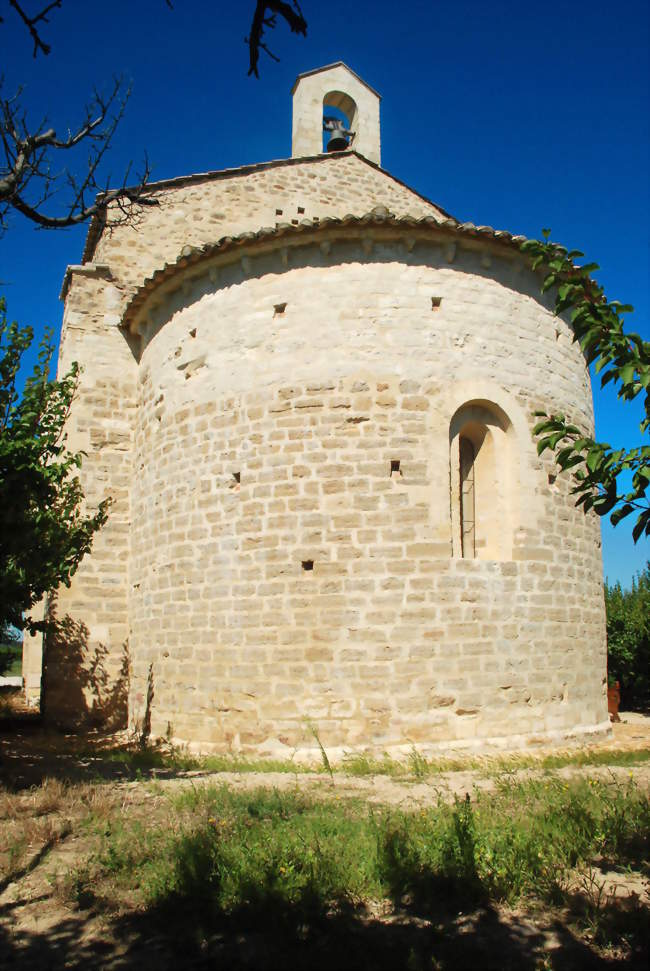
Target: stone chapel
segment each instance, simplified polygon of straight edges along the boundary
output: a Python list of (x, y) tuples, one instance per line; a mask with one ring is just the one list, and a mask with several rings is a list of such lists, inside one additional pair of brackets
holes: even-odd
[[(65, 272), (60, 373), (77, 360), (84, 370), (69, 422), (68, 447), (86, 451), (81, 478), (89, 507), (111, 495), (110, 516), (68, 589), (61, 589), (48, 605), (59, 626), (46, 645), (47, 716), (62, 722), (118, 723), (206, 751), (313, 756), (315, 731), (328, 753), (433, 751), (452, 747), (519, 746), (607, 732), (605, 628), (599, 522), (575, 507), (567, 478), (556, 476), (552, 456), (537, 457), (532, 431), (535, 409), (562, 412), (590, 433), (593, 419), (589, 371), (566, 321), (556, 316), (520, 248), (522, 237), (459, 221), (381, 167), (380, 96), (340, 61), (299, 76), (293, 88), (292, 157), (152, 183), (147, 190), (159, 204), (142, 208), (135, 226), (114, 224), (113, 213), (92, 220), (81, 262)], [(37, 691), (41, 673), (34, 659), (27, 690)]]

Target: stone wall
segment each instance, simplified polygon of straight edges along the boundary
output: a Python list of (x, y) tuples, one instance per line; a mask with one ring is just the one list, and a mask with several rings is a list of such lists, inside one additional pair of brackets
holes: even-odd
[(136, 288), (157, 269), (176, 260), (184, 246), (196, 246), (217, 241), (222, 237), (303, 220), (350, 214), (364, 215), (380, 204), (396, 215), (431, 216), (442, 219), (442, 211), (398, 181), (352, 153), (321, 156), (305, 160), (287, 160), (180, 181), (157, 190), (158, 206), (144, 208), (136, 225), (121, 227), (102, 236), (91, 257), (96, 263), (109, 265), (112, 273), (122, 286)]
[[(85, 558), (69, 589), (60, 588), (53, 607), (60, 622), (60, 634), (51, 636), (44, 652), (49, 718), (67, 724), (88, 720), (116, 722), (123, 718), (129, 620), (127, 604), (131, 515), (132, 441), (138, 367), (136, 345), (120, 326), (129, 297), (155, 269), (177, 258), (183, 246), (211, 242), (224, 235), (256, 230), (262, 225), (328, 215), (365, 214), (382, 200), (400, 213), (438, 216), (441, 212), (406, 187), (353, 154), (297, 162), (292, 160), (186, 179), (157, 187), (159, 205), (145, 208), (133, 225), (109, 225), (92, 249), (93, 262), (69, 268), (64, 284), (65, 305), (58, 373), (63, 374), (74, 360), (81, 365), (80, 387), (68, 424), (68, 447), (87, 452), (81, 475), (88, 506), (92, 508), (109, 495), (113, 500), (108, 523), (94, 541), (92, 554)], [(33, 642), (29, 650), (30, 700), (37, 703), (40, 683), (40, 642)]]
[(46, 684), (46, 717), (65, 726), (88, 722), (125, 728), (126, 716), (128, 631), (129, 625), (127, 607), (133, 422), (135, 413), (137, 364), (129, 342), (118, 328), (124, 295), (106, 273), (91, 266), (74, 272), (67, 294), (59, 362), (59, 375), (67, 371), (74, 360), (81, 366), (79, 389), (67, 425), (67, 447), (86, 452), (81, 474), (87, 507), (93, 510), (107, 497), (113, 499), (108, 522), (94, 538), (92, 554), (84, 558), (69, 588), (61, 587), (50, 601), (50, 615), (56, 627), (45, 639), (43, 676)]
[[(82, 480), (90, 507), (111, 494), (112, 516), (68, 589), (58, 592), (59, 635), (47, 647), (48, 713), (58, 720), (93, 719), (119, 723), (130, 678), (130, 725), (201, 747), (282, 753), (312, 746), (310, 722), (329, 751), (366, 747), (376, 750), (496, 741), (504, 745), (606, 729), (604, 620), (598, 522), (574, 509), (565, 479), (555, 478), (548, 457), (537, 458), (531, 436), (532, 411), (541, 407), (563, 411), (587, 430), (593, 428), (589, 382), (583, 358), (514, 248), (486, 242), (399, 239), (399, 233), (349, 227), (306, 231), (289, 246), (252, 244), (185, 275), (180, 270), (144, 307), (133, 336), (121, 325), (129, 300), (155, 270), (174, 262), (183, 249), (276, 223), (366, 213), (379, 204), (399, 215), (443, 217), (442, 211), (354, 154), (277, 163), (158, 186), (159, 206), (145, 209), (138, 227), (115, 227), (90, 248), (95, 261), (68, 274), (60, 367), (78, 359), (84, 370), (69, 424), (70, 446), (87, 450)], [(459, 557), (455, 420), (467, 404), (508, 418), (489, 484), (478, 482), (484, 518), (491, 488), (500, 532), (472, 560)]]
[[(588, 429), (592, 422), (587, 370), (565, 324), (538, 297), (539, 282), (516, 257), (494, 255), (487, 263), (484, 249), (459, 249), (451, 266), (442, 245), (407, 245), (378, 236), (370, 252), (366, 239), (335, 243), (325, 252), (316, 242), (292, 251), (289, 267), (275, 251), (251, 260), (247, 277), (238, 264), (221, 268), (210, 293), (207, 277), (177, 292), (152, 315), (143, 340), (135, 449), (131, 605), (133, 665), (131, 723), (150, 717), (152, 731), (208, 748), (281, 753), (309, 747), (311, 723), (329, 751), (367, 747), (376, 751), (500, 741), (503, 745), (606, 729), (604, 624), (598, 522), (573, 507), (565, 479), (553, 479), (550, 461), (537, 458), (531, 433), (534, 408), (558, 407)], [(454, 554), (450, 445), (453, 416), (469, 401), (508, 415), (513, 446), (499, 461), (509, 463), (508, 546), (499, 560), (463, 559)]]

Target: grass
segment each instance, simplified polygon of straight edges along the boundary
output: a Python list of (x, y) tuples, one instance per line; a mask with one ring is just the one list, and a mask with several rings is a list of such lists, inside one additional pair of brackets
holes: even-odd
[(23, 792), (13, 793), (0, 789), (0, 882), (8, 883), (22, 871), (30, 869), (34, 862), (40, 860), (57, 844), (73, 832), (73, 819), (79, 824), (82, 819), (87, 826), (107, 817), (115, 810), (116, 796), (103, 787), (85, 784), (75, 786), (53, 779), (46, 779), (42, 785)]
[(515, 903), (529, 897), (556, 904), (568, 901), (575, 887), (571, 872), (599, 858), (640, 867), (647, 858), (650, 828), (650, 805), (631, 779), (625, 786), (592, 779), (566, 783), (556, 778), (515, 783), (504, 778), (495, 794), (481, 794), (411, 814), (351, 800), (318, 800), (295, 791), (286, 793), (265, 789), (243, 794), (221, 787), (190, 788), (167, 803), (162, 821), (111, 816), (98, 827), (98, 848), (68, 879), (65, 890), (71, 899), (92, 899), (99, 907), (154, 909), (173, 918), (190, 911), (199, 921), (246, 912), (256, 919), (308, 919), (370, 900), (413, 905), (424, 914), (442, 906), (464, 907), (481, 902)]
[(5, 677), (20, 676), (22, 673), (22, 642), (0, 643), (0, 677)]
[[(336, 785), (320, 787), (312, 794), (300, 790), (300, 777), (284, 792), (262, 787), (247, 792), (190, 779), (173, 786), (166, 782), (119, 785), (47, 782), (40, 787), (15, 793), (0, 790), (0, 882), (19, 879), (36, 866), (62, 841), (74, 837), (74, 857), (67, 856), (57, 875), (55, 857), (45, 865), (59, 902), (128, 922), (138, 920), (146, 935), (164, 934), (188, 948), (242, 931), (265, 935), (281, 949), (277, 964), (282, 967), (285, 943), (302, 935), (339, 933), (343, 942), (351, 926), (361, 933), (379, 912), (387, 929), (393, 919), (419, 920), (421, 926), (454, 928), (459, 916), (493, 912), (502, 905), (514, 905), (527, 916), (541, 908), (550, 921), (573, 921), (590, 946), (623, 948), (616, 953), (639, 954), (648, 935), (648, 908), (634, 894), (615, 898), (611, 884), (627, 867), (640, 887), (640, 875), (649, 876), (650, 803), (629, 772), (624, 781), (598, 772), (565, 781), (550, 769), (527, 779), (502, 772), (489, 792), (477, 788), (470, 796), (412, 812), (337, 795)], [(160, 751), (131, 752), (140, 767), (166, 764)], [(382, 952), (381, 937), (372, 937), (385, 967), (407, 965)], [(400, 766), (412, 780), (421, 768), (420, 762)], [(196, 764), (184, 753), (175, 753), (181, 768)], [(449, 938), (449, 968), (454, 967), (454, 938)], [(376, 764), (368, 760), (360, 772), (376, 771)], [(393, 763), (379, 762), (387, 772), (396, 771)]]
[(99, 752), (88, 752), (93, 758), (115, 763), (123, 767), (127, 773), (136, 774), (158, 770), (162, 773), (167, 772), (192, 772), (215, 773), (225, 772), (244, 773), (273, 773), (300, 774), (326, 771), (322, 763), (315, 766), (297, 764), (289, 760), (238, 757), (234, 755), (219, 755), (197, 756), (180, 747), (159, 748), (152, 746), (130, 746)]
[(572, 753), (563, 753), (543, 757), (538, 764), (542, 769), (555, 769), (567, 766), (589, 767), (604, 766), (627, 766), (646, 762), (650, 760), (650, 748), (624, 751), (595, 751), (583, 750)]
[(523, 770), (550, 771), (565, 767), (632, 766), (650, 761), (650, 748), (625, 751), (576, 749), (550, 755), (518, 754), (503, 756), (478, 756), (426, 758), (413, 747), (403, 761), (385, 755), (379, 759), (360, 753), (350, 753), (339, 764), (331, 762), (317, 735), (315, 737), (319, 750), (319, 760), (312, 763), (299, 763), (292, 760), (269, 759), (230, 755), (197, 756), (182, 748), (174, 747), (165, 748), (130, 746), (92, 754), (93, 758), (120, 765), (125, 773), (137, 777), (143, 773), (174, 773), (191, 772), (214, 773), (282, 773), (295, 775), (314, 773), (332, 775), (335, 771), (354, 778), (381, 775), (403, 781), (426, 781), (446, 772), (473, 771), (488, 776)]

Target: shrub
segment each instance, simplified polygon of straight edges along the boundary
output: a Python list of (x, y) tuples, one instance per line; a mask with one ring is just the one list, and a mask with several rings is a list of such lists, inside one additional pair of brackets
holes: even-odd
[(626, 706), (646, 707), (650, 701), (650, 560), (644, 570), (635, 577), (629, 590), (623, 590), (619, 582), (613, 585), (605, 584), (605, 596), (607, 615), (608, 659), (608, 674), (610, 681), (620, 681), (623, 702)]

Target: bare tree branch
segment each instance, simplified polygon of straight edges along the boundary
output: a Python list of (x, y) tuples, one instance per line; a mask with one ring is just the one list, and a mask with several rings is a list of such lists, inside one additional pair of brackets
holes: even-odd
[(38, 31), (36, 26), (39, 22), (48, 23), (47, 15), (54, 8), (61, 8), (62, 0), (53, 0), (34, 16), (30, 17), (26, 14), (21, 5), (17, 0), (9, 0), (9, 3), (22, 19), (30, 34), (34, 44), (33, 55), (35, 59), (40, 49), (46, 57), (50, 52), (52, 47), (43, 41)]
[[(107, 97), (96, 91), (79, 125), (62, 138), (45, 122), (30, 131), (25, 114), (20, 110), (19, 94), (11, 98), (0, 98), (0, 147), (3, 155), (0, 159), (0, 233), (6, 226), (6, 218), (10, 209), (14, 209), (43, 228), (59, 228), (83, 222), (112, 203), (119, 203), (119, 208), (125, 220), (129, 210), (135, 219), (138, 211), (131, 204), (156, 205), (156, 199), (143, 193), (151, 171), (147, 160), (136, 185), (128, 185), (130, 165), (119, 187), (111, 187), (98, 181), (98, 171), (121, 119), (130, 93), (120, 78), (116, 78)], [(83, 144), (91, 147), (81, 178), (68, 169), (54, 171), (53, 164), (59, 153), (71, 151)], [(67, 186), (62, 214), (51, 214), (43, 209), (44, 204)]]
[[(75, 225), (111, 207), (111, 225), (138, 222), (144, 206), (157, 205), (156, 197), (146, 191), (150, 170), (147, 158), (136, 185), (128, 185), (130, 164), (119, 187), (110, 187), (110, 179), (100, 185), (100, 171), (117, 126), (123, 115), (130, 91), (120, 79), (116, 79), (107, 97), (95, 91), (80, 124), (60, 137), (45, 117), (36, 127), (29, 123), (20, 105), (20, 90), (11, 98), (2, 97), (2, 81), (0, 77), (0, 236), (6, 228), (9, 211), (15, 210), (42, 228), (58, 228)], [(256, 0), (248, 43), (250, 60), (249, 74), (259, 78), (258, 63), (261, 50), (277, 62), (277, 58), (264, 41), (265, 30), (276, 28), (278, 15), (288, 24), (292, 32), (306, 36), (307, 26), (298, 0)], [(42, 38), (39, 27), (48, 23), (51, 11), (62, 8), (63, 0), (40, 0), (41, 8), (31, 16), (24, 10), (28, 0), (5, 0), (27, 28), (33, 44), (33, 58), (40, 53), (48, 56), (52, 48)], [(67, 165), (57, 171), (57, 160), (84, 147), (90, 150), (77, 175)], [(53, 213), (48, 204), (56, 197), (57, 204)], [(167, 6), (173, 10), (173, 0), (165, 0)]]
[(263, 41), (264, 32), (266, 28), (273, 29), (277, 26), (277, 15), (281, 16), (288, 24), (292, 32), (306, 36), (307, 30), (307, 23), (304, 17), (298, 0), (294, 0), (290, 3), (279, 0), (257, 0), (249, 36), (245, 41), (249, 48), (250, 65), (248, 75), (252, 74), (259, 79), (258, 63), (260, 50), (264, 51), (275, 61), (280, 60), (269, 49)]

